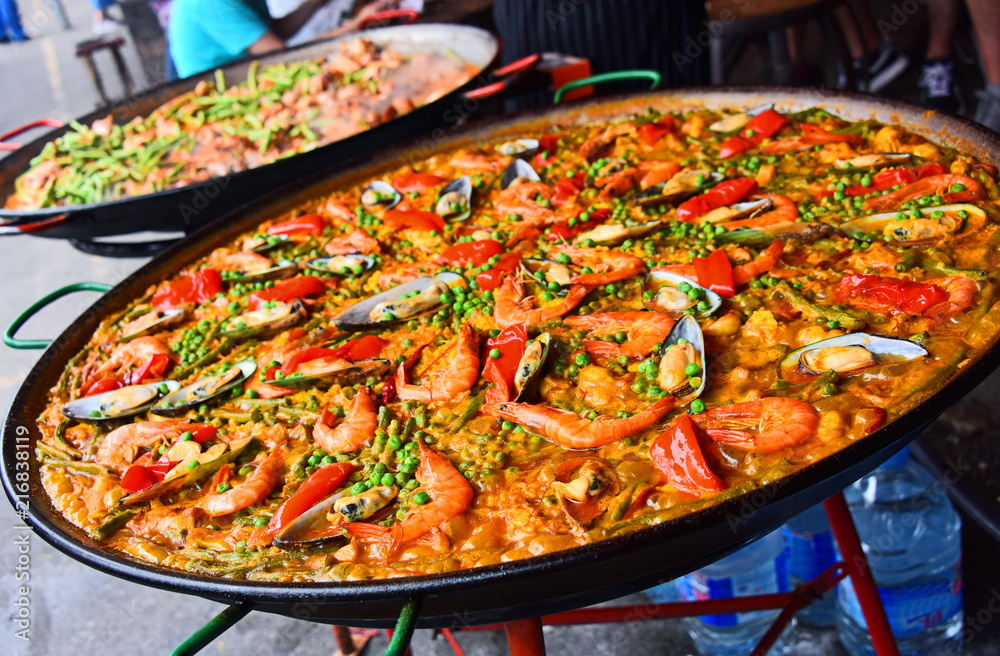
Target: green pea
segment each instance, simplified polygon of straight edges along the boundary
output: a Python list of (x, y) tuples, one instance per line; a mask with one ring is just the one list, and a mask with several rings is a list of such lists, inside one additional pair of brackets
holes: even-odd
[(701, 371), (701, 367), (696, 363), (690, 363), (685, 366), (685, 375), (689, 377), (697, 376)]
[(430, 497), (428, 493), (424, 491), (419, 491), (412, 496), (412, 501), (417, 505), (425, 505), (430, 502)]
[(498, 348), (494, 348), (490, 350), (489, 355), (492, 359), (496, 359), (500, 358), (502, 354), (500, 349)]
[(356, 495), (361, 494), (366, 491), (367, 488), (363, 482), (358, 482), (351, 488), (350, 492), (352, 495)]
[(575, 358), (575, 364), (581, 367), (589, 365), (590, 361), (588, 354), (584, 353), (578, 353)]
[(269, 518), (261, 516), (254, 518), (253, 523), (254, 527), (262, 527), (266, 526), (269, 522)]
[(690, 409), (692, 413), (699, 414), (705, 411), (706, 407), (704, 402), (700, 399), (696, 399), (690, 404)]
[(193, 434), (189, 431), (184, 431), (180, 436), (180, 440), (183, 441), (190, 441), (194, 439), (194, 438)]
[(216, 487), (216, 491), (218, 494), (222, 494), (232, 488), (231, 484), (227, 482), (220, 482)]

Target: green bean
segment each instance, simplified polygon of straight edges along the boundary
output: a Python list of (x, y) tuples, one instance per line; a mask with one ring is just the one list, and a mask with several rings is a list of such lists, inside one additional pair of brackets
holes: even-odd
[(132, 509), (128, 509), (111, 516), (98, 526), (93, 528), (89, 531), (92, 537), (99, 540), (105, 540), (110, 537), (116, 532), (125, 526), (131, 518), (137, 514), (138, 510)]
[(894, 266), (895, 271), (900, 273), (908, 271), (914, 267), (921, 259), (919, 256), (919, 249), (915, 248), (912, 248), (905, 251), (901, 261)]
[(64, 448), (39, 441), (37, 444), (37, 449), (47, 456), (52, 458), (68, 460), (77, 460), (82, 457), (79, 451), (71, 448)]
[[(927, 256), (920, 257), (920, 266), (927, 271), (942, 276), (962, 276), (979, 281), (988, 279), (988, 272), (981, 269), (964, 269), (958, 268), (945, 264)], [(900, 270), (897, 265), (897, 271)]]
[(782, 295), (808, 318), (821, 317), (828, 321), (837, 321), (841, 327), (847, 330), (859, 330), (864, 328), (866, 324), (864, 320), (842, 311), (837, 311), (832, 308), (810, 302), (796, 292), (792, 286), (786, 281), (781, 281), (778, 293)]
[(47, 457), (44, 460), (46, 465), (68, 469), (80, 473), (95, 476), (102, 474), (111, 474), (110, 470), (100, 465), (89, 463), (84, 463), (72, 460), (65, 460)]
[(480, 394), (469, 398), (464, 408), (457, 418), (451, 425), (451, 430), (456, 431), (461, 429), (481, 408), (485, 402), (485, 394)]

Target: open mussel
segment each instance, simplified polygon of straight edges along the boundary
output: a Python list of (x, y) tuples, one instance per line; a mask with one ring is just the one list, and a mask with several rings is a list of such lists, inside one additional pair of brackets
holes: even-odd
[(843, 224), (838, 228), (845, 236), (862, 241), (883, 241), (896, 244), (915, 244), (935, 241), (948, 238), (962, 231), (966, 221), (971, 216), (985, 218), (985, 211), (974, 205), (965, 203), (919, 209), (919, 218), (911, 211), (890, 212), (866, 216)]
[(288, 242), (289, 236), (285, 234), (281, 235), (264, 235), (258, 234), (247, 239), (243, 245), (243, 250), (260, 254), (281, 246)]
[(390, 372), (393, 364), (388, 360), (378, 359), (363, 360), (352, 362), (339, 358), (321, 358), (300, 365), (297, 371), (286, 376), (265, 381), (266, 384), (283, 387), (313, 387), (322, 383), (328, 385), (336, 384), (344, 386), (349, 386), (362, 383), (373, 377), (378, 378)]
[(506, 142), (499, 144), (495, 147), (495, 151), (501, 156), (522, 158), (529, 158), (537, 152), (540, 146), (540, 142), (536, 139), (525, 138)]
[(118, 503), (124, 506), (150, 501), (165, 495), (174, 493), (214, 474), (224, 465), (234, 462), (254, 438), (248, 437), (237, 442), (230, 443), (220, 442), (214, 444), (202, 452), (196, 442), (184, 443), (196, 445), (192, 447), (184, 447), (192, 451), (187, 457), (172, 468), (166, 475), (163, 480), (135, 493), (122, 497)]
[(758, 228), (741, 228), (714, 235), (715, 243), (729, 243), (760, 248), (768, 246), (779, 238), (784, 242), (810, 243), (828, 235), (832, 232), (832, 226), (822, 222), (786, 222)]
[(176, 388), (157, 402), (151, 409), (154, 414), (171, 417), (184, 415), (190, 410), (224, 393), (241, 384), (256, 371), (256, 363), (252, 360), (245, 360), (234, 365), (222, 372), (202, 379), (181, 388)]
[(369, 211), (384, 210), (391, 209), (400, 202), (402, 195), (391, 185), (383, 181), (374, 181), (367, 186), (363, 191), (360, 199), (363, 206)]
[(313, 270), (343, 276), (354, 276), (359, 275), (375, 266), (375, 260), (369, 256), (357, 253), (351, 253), (327, 257), (315, 258), (307, 261), (306, 266)]
[(535, 393), (543, 373), (544, 365), (549, 353), (551, 341), (551, 335), (546, 332), (539, 335), (529, 342), (515, 372), (514, 382), (515, 402), (528, 402)]
[(839, 159), (834, 162), (835, 168), (846, 170), (860, 170), (880, 168), (890, 166), (897, 166), (907, 162), (911, 159), (910, 153), (871, 153), (847, 159)]
[(283, 301), (272, 301), (265, 307), (244, 313), (230, 319), (223, 326), (220, 332), (220, 336), (243, 339), (275, 333), (295, 325), (306, 317), (306, 309), (299, 299), (290, 304)]
[(337, 327), (346, 330), (361, 330), (370, 329), (378, 325), (407, 320), (435, 310), (443, 303), (442, 296), (453, 288), (466, 285), (465, 280), (460, 274), (444, 272), (433, 276), (419, 278), (363, 300), (350, 307), (332, 320)]
[(692, 316), (683, 316), (676, 323), (662, 344), (657, 381), (658, 386), (683, 401), (692, 400), (701, 394), (706, 386), (704, 337), (698, 323)]
[(295, 275), (300, 271), (298, 266), (295, 262), (284, 260), (272, 265), (268, 265), (252, 268), (247, 268), (225, 272), (224, 281), (232, 283), (248, 283), (265, 282), (271, 280), (284, 280)]
[(435, 205), (435, 212), (447, 221), (463, 221), (471, 216), (471, 207), (473, 186), (471, 180), (468, 176), (464, 176), (451, 182), (442, 189)]
[(608, 510), (621, 489), (621, 484), (613, 467), (603, 458), (586, 457), (572, 458), (556, 465), (557, 480), (549, 484), (549, 488), (557, 497), (562, 508), (575, 525), (576, 530), (583, 531), (588, 524)]
[(782, 378), (795, 382), (805, 382), (830, 370), (842, 375), (848, 375), (876, 365), (907, 361), (928, 355), (928, 351), (922, 346), (908, 340), (868, 333), (852, 333), (814, 342), (791, 352), (781, 360), (779, 370)]
[(734, 204), (713, 209), (698, 217), (697, 222), (702, 223), (722, 223), (752, 218), (760, 215), (773, 209), (774, 203), (769, 197), (760, 199), (740, 202)]
[(188, 311), (185, 307), (160, 311), (155, 310), (145, 314), (122, 326), (119, 335), (119, 342), (126, 342), (139, 337), (149, 335), (174, 326), (183, 322), (187, 316)]
[(696, 169), (697, 170), (681, 171), (665, 182), (653, 185), (636, 195), (635, 203), (641, 205), (654, 205), (678, 201), (700, 193), (716, 185), (724, 179), (723, 175), (715, 171)]
[(509, 164), (504, 171), (501, 177), (501, 188), (505, 189), (513, 185), (529, 182), (540, 182), (540, 177), (530, 164), (525, 161), (520, 159), (516, 159)]
[(179, 389), (180, 383), (170, 380), (161, 382), (127, 386), (111, 391), (70, 401), (62, 406), (62, 412), (66, 417), (81, 421), (101, 421), (132, 416), (146, 411), (160, 398)]
[(575, 236), (574, 243), (579, 244), (589, 240), (596, 245), (613, 246), (621, 243), (628, 239), (637, 239), (657, 230), (663, 226), (663, 221), (651, 221), (630, 226), (624, 224), (608, 223), (599, 226)]
[(398, 496), (399, 488), (392, 486), (377, 486), (355, 495), (350, 495), (348, 490), (339, 491), (326, 497), (293, 520), (275, 536), (273, 543), (277, 548), (288, 549), (317, 546), (341, 539), (343, 535), (342, 522), (364, 521), (390, 504)]
[(650, 271), (644, 279), (642, 299), (644, 304), (648, 309), (673, 316), (679, 316), (691, 312), (706, 317), (720, 307), (722, 300), (719, 295), (689, 279), (679, 275), (665, 271)]
[(722, 134), (737, 131), (743, 128), (757, 115), (772, 108), (773, 105), (768, 104), (759, 106), (744, 112), (728, 115), (713, 123), (707, 127), (710, 131)]
[(573, 265), (553, 260), (538, 258), (523, 258), (520, 263), (521, 270), (524, 276), (533, 280), (550, 292), (559, 295), (565, 295), (572, 285), (571, 278), (579, 273), (578, 268)]

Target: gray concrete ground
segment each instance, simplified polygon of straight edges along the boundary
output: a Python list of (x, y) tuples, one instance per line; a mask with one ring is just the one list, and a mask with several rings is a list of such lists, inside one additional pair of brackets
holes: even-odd
[[(0, 504), (0, 654), (41, 656), (165, 654), (224, 607), (217, 603), (131, 584), (97, 572), (55, 551), (37, 537), (30, 537), (28, 582), (14, 581), (18, 571), (17, 518), (6, 502)], [(21, 0), (21, 10), (32, 41), (16, 45), (0, 45), (0, 133), (43, 115), (66, 120), (94, 109), (98, 98), (82, 64), (73, 57), (73, 44), (89, 37), (90, 8), (83, 0), (64, 0), (75, 29), (63, 31), (46, 0)], [(108, 260), (78, 253), (64, 242), (20, 237), (0, 239), (0, 327), (4, 327), (30, 303), (64, 284), (81, 281), (118, 282), (144, 262), (140, 260)], [(679, 621), (663, 621), (597, 626), (545, 628), (548, 652), (556, 656), (584, 653), (680, 656), (694, 651)], [(267, 654), (317, 655), (334, 653), (337, 649), (329, 627), (263, 614), (251, 614), (206, 650), (206, 654), (251, 656)], [(975, 627), (964, 653), (973, 656), (1000, 653), (1000, 639), (989, 608), (1000, 587), (993, 542), (967, 520), (964, 532), (967, 623)], [(21, 332), (28, 337), (54, 337), (95, 299), (95, 293), (84, 293), (62, 299), (33, 319)], [(21, 381), (38, 357), (38, 351), (14, 351), (0, 346), (0, 408), (6, 408)], [(798, 632), (794, 653), (806, 656), (843, 656), (833, 632)], [(484, 632), (458, 635), (458, 640), (471, 656), (493, 656), (506, 653), (506, 642), (502, 634)], [(18, 586), (29, 586), (30, 643), (16, 637)], [(418, 655), (447, 655), (452, 651), (442, 639), (432, 640), (429, 631), (418, 631), (413, 650)], [(131, 45), (125, 53), (134, 76), (142, 80), (138, 57)], [(977, 394), (991, 396), (1000, 381), (995, 375), (981, 386)], [(379, 653), (386, 643), (381, 636), (372, 641), (369, 653)], [(913, 75), (898, 95), (912, 95)], [(636, 595), (618, 603), (641, 603), (644, 598)], [(101, 60), (100, 65), (110, 72), (110, 60)], [(121, 91), (109, 83), (112, 95)]]

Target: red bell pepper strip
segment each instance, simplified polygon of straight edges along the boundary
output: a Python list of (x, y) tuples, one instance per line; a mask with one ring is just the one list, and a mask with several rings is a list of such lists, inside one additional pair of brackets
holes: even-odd
[(279, 301), (286, 302), (305, 297), (325, 293), (328, 289), (325, 281), (317, 276), (309, 275), (304, 275), (277, 282), (273, 287), (255, 291), (248, 297), (248, 308), (253, 311), (262, 307), (267, 301)]
[(575, 226), (571, 227), (566, 222), (549, 227), (546, 231), (546, 238), (550, 241), (569, 241), (577, 235), (592, 229), (602, 224), (610, 218), (612, 214), (611, 210), (606, 208), (594, 209), (588, 211), (589, 217), (587, 221), (583, 222), (578, 222)]
[(506, 274), (517, 269), (520, 262), (521, 256), (518, 252), (511, 251), (503, 254), (494, 267), (484, 272), (480, 273), (476, 276), (476, 281), (481, 291), (486, 291), (495, 289), (500, 286), (503, 278)]
[(178, 461), (168, 461), (160, 459), (162, 460), (145, 466), (152, 478), (154, 483), (157, 483), (163, 481), (168, 473), (180, 462)]
[(393, 182), (393, 187), (398, 191), (402, 193), (410, 193), (414, 191), (420, 192), (432, 188), (442, 185), (446, 179), (431, 173), (423, 173), (413, 172), (411, 173), (403, 173), (397, 176)]
[(294, 353), (281, 365), (280, 370), (284, 376), (288, 376), (296, 371), (301, 364), (324, 357), (335, 357), (337, 350), (332, 348), (314, 347), (308, 347)]
[(213, 269), (204, 269), (191, 275), (167, 284), (157, 290), (153, 295), (152, 302), (155, 309), (161, 311), (177, 308), (190, 303), (203, 304), (213, 299), (217, 293), (222, 292), (222, 282), (220, 273)]
[(673, 116), (668, 115), (656, 122), (644, 124), (638, 128), (637, 135), (642, 142), (649, 146), (653, 146), (666, 134), (676, 129), (676, 122)]
[(707, 493), (719, 492), (726, 489), (725, 483), (714, 474), (703, 456), (697, 437), (697, 426), (687, 414), (679, 416), (673, 425), (655, 439), (649, 451), (650, 457), (654, 464), (667, 478), (669, 483), (682, 492), (699, 497)]
[(505, 327), (495, 338), (491, 338), (487, 341), (486, 348), (487, 353), (495, 348), (500, 350), (501, 356), (497, 358), (487, 357), (483, 372), (483, 377), (495, 385), (486, 392), (486, 404), (510, 402), (510, 392), (513, 388), (514, 377), (519, 363), (524, 354), (527, 337), (526, 324), (520, 323)]
[[(254, 535), (256, 543), (270, 543), (279, 532), (293, 520), (308, 510), (321, 500), (336, 491), (354, 470), (354, 465), (345, 462), (329, 464), (318, 469), (303, 482), (301, 486), (277, 509), (267, 526), (263, 530), (261, 535)], [(258, 538), (265, 541), (258, 542)]]
[(717, 249), (705, 258), (695, 258), (693, 262), (697, 276), (700, 285), (724, 297), (731, 297), (735, 295), (735, 288), (732, 267), (723, 249)]
[(446, 249), (442, 254), (442, 258), (446, 263), (465, 267), (474, 266), (480, 266), (487, 263), (491, 257), (501, 255), (504, 251), (504, 246), (498, 241), (489, 239), (454, 244)]
[(773, 110), (768, 110), (756, 116), (744, 127), (739, 136), (730, 137), (721, 144), (719, 157), (723, 159), (739, 154), (759, 145), (766, 138), (773, 137), (782, 127), (788, 123), (788, 118)]
[(909, 280), (862, 274), (850, 274), (843, 277), (838, 288), (836, 299), (838, 303), (845, 303), (857, 308), (874, 312), (889, 312), (900, 314), (916, 315), (940, 303), (947, 301), (949, 296), (945, 290), (936, 285), (914, 282)]
[(730, 205), (739, 201), (756, 190), (757, 184), (753, 178), (737, 178), (730, 180), (723, 181), (705, 193), (687, 200), (678, 207), (675, 214), (675, 220), (689, 222), (693, 221), (698, 217), (714, 209)]
[[(382, 400), (383, 404), (394, 402), (397, 390), (395, 376), (390, 376), (383, 381)], [(423, 350), (430, 342), (430, 340), (415, 349), (407, 358), (403, 365), (404, 372), (408, 372), (417, 362)]]
[(155, 353), (140, 368), (133, 372), (128, 377), (127, 385), (137, 385), (141, 383), (148, 377), (162, 377), (166, 372), (172, 362), (168, 355), (161, 353)]
[(720, 146), (719, 157), (725, 159), (744, 152), (756, 146), (758, 142), (754, 139), (750, 139), (738, 136), (734, 136), (726, 139)]
[(844, 190), (847, 196), (854, 196), (863, 195), (875, 191), (885, 191), (897, 185), (903, 186), (922, 178), (946, 173), (946, 169), (939, 163), (934, 162), (922, 166), (910, 169), (894, 169), (880, 171), (872, 177), (872, 184), (869, 188), (862, 185), (851, 186)]
[(140, 465), (132, 465), (123, 473), (121, 481), (121, 487), (128, 492), (133, 493), (143, 490), (154, 484), (154, 478), (150, 471), (146, 466)]
[(86, 397), (108, 392), (123, 387), (122, 383), (114, 379), (107, 379), (98, 381), (90, 385), (82, 395)]
[(341, 358), (352, 362), (371, 359), (379, 355), (386, 342), (375, 335), (368, 335), (363, 337), (350, 341), (337, 348), (308, 347), (295, 352), (281, 365), (281, 371), (283, 375), (287, 376), (295, 372), (301, 364), (314, 360), (326, 357)]
[(541, 168), (553, 162), (556, 158), (556, 152), (558, 148), (558, 137), (555, 135), (548, 134), (539, 137), (539, 150), (533, 158), (533, 164), (536, 169)]
[(192, 431), (193, 440), (199, 444), (203, 444), (216, 439), (218, 434), (218, 430), (215, 426), (207, 425)]
[(394, 230), (405, 229), (409, 228), (424, 231), (430, 231), (434, 230), (443, 231), (446, 222), (442, 217), (432, 212), (420, 210), (403, 210), (393, 209), (386, 212), (384, 218), (384, 224)]
[(327, 225), (323, 218), (316, 214), (306, 214), (301, 216), (283, 221), (270, 226), (267, 230), (267, 234), (272, 236), (285, 235), (305, 234), (318, 235), (322, 234)]

